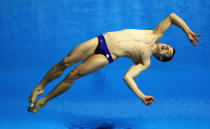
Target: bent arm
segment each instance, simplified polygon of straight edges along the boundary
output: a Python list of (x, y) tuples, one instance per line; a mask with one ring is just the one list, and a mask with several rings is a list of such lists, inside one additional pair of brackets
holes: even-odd
[(178, 16), (174, 13), (172, 13), (169, 15), (158, 24), (153, 31), (154, 34), (158, 34), (162, 35), (165, 31), (169, 29), (169, 27), (173, 24), (177, 26), (183, 30), (186, 34), (187, 36), (191, 31), (184, 21)]
[(150, 63), (148, 63), (144, 65), (142, 64), (136, 64), (130, 67), (126, 74), (124, 75), (123, 79), (128, 86), (136, 95), (137, 96), (141, 99), (144, 99), (142, 98), (146, 96), (143, 94), (143, 93), (138, 87), (134, 80), (135, 77), (141, 72), (147, 69), (148, 68)]
[(177, 26), (183, 30), (186, 34), (188, 37), (188, 38), (194, 47), (197, 45), (196, 41), (195, 41), (196, 39), (199, 43), (201, 41), (196, 37), (200, 36), (200, 34), (196, 35), (198, 34), (193, 33), (182, 19), (174, 13), (172, 13), (169, 15), (158, 24), (153, 31), (153, 33), (159, 37), (157, 40), (159, 40), (162, 36), (165, 31), (168, 30), (169, 27), (173, 24)]

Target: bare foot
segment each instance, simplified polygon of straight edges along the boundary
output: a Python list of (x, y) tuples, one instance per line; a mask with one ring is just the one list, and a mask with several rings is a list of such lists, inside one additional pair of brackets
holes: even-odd
[(46, 98), (42, 97), (44, 98), (42, 98), (35, 103), (34, 105), (29, 107), (28, 110), (30, 112), (34, 113), (38, 111), (39, 110), (41, 110), (39, 109), (45, 106), (46, 106)]
[(29, 102), (30, 104), (34, 104), (35, 101), (37, 96), (41, 95), (41, 93), (42, 95), (44, 91), (42, 87), (40, 86), (36, 86), (33, 91), (30, 97), (29, 98)]

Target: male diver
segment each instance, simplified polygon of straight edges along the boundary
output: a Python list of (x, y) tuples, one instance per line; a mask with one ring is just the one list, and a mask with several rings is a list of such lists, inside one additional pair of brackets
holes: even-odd
[[(143, 93), (138, 87), (134, 80), (135, 77), (141, 72), (147, 69), (150, 65), (150, 58), (152, 55), (159, 60), (165, 62), (171, 60), (175, 53), (175, 49), (168, 45), (164, 44), (157, 44), (157, 43), (163, 35), (164, 32), (173, 24), (177, 26), (183, 30), (194, 47), (197, 45), (196, 40), (200, 42), (196, 34), (192, 32), (183, 20), (174, 13), (171, 13), (156, 26), (154, 30), (145, 30), (129, 29), (113, 32), (109, 32), (102, 35), (96, 37), (90, 40), (80, 44), (76, 47), (65, 57), (49, 71), (43, 79), (34, 89), (29, 99), (30, 105), (28, 109), (29, 112), (37, 112), (41, 108), (46, 105), (47, 102), (57, 96), (60, 95), (69, 89), (74, 81), (85, 75), (92, 73), (102, 68), (108, 64), (114, 61), (120, 57), (127, 57), (131, 59), (134, 63), (128, 70), (123, 79), (128, 86), (142, 101), (145, 105), (149, 105), (155, 100), (152, 96), (148, 96)], [(66, 68), (71, 66), (81, 61), (84, 61), (73, 69), (48, 95), (42, 98), (35, 102), (37, 96), (43, 94), (44, 88), (49, 82), (58, 77), (63, 73)]]

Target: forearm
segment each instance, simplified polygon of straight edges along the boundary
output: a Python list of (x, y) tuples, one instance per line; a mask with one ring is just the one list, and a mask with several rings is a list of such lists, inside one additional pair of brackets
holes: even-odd
[(129, 76), (125, 76), (123, 79), (128, 86), (136, 95), (137, 96), (141, 99), (146, 95), (142, 94), (144, 93), (140, 91), (138, 87), (133, 78)]
[(183, 30), (188, 36), (189, 32), (191, 32), (191, 31), (185, 22), (178, 16), (174, 13), (170, 14), (169, 16), (171, 23), (177, 26)]

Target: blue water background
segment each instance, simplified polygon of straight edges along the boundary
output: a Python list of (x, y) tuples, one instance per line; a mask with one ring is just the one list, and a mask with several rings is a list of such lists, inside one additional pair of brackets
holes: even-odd
[[(210, 1), (206, 0), (108, 0), (0, 0), (0, 76), (1, 82), (0, 89), (0, 128), (5, 129), (69, 129), (73, 128), (80, 129), (90, 129), (99, 128), (116, 129), (120, 128), (127, 129), (209, 129), (210, 125), (210, 85), (209, 81), (210, 73), (210, 38), (209, 34), (210, 26)], [(106, 32), (124, 29), (153, 29), (164, 17), (173, 12), (180, 16), (195, 33), (202, 34), (199, 38), (202, 42), (195, 48), (193, 47), (182, 30), (175, 26), (173, 26), (167, 31), (159, 42), (169, 44), (175, 48), (177, 52), (173, 60), (167, 63), (161, 63), (152, 57), (151, 65), (149, 69), (138, 76), (135, 80), (139, 87), (145, 94), (154, 96), (156, 101), (149, 106), (145, 106), (130, 90), (123, 81), (122, 77), (133, 63), (128, 58), (121, 58), (102, 69), (92, 74), (79, 79), (72, 86), (70, 90), (50, 102), (36, 114), (28, 113), (28, 98), (34, 88), (53, 65), (57, 63), (64, 57), (77, 45), (98, 35)], [(78, 63), (65, 71), (61, 77), (48, 85), (45, 90), (45, 95), (69, 73)]]

